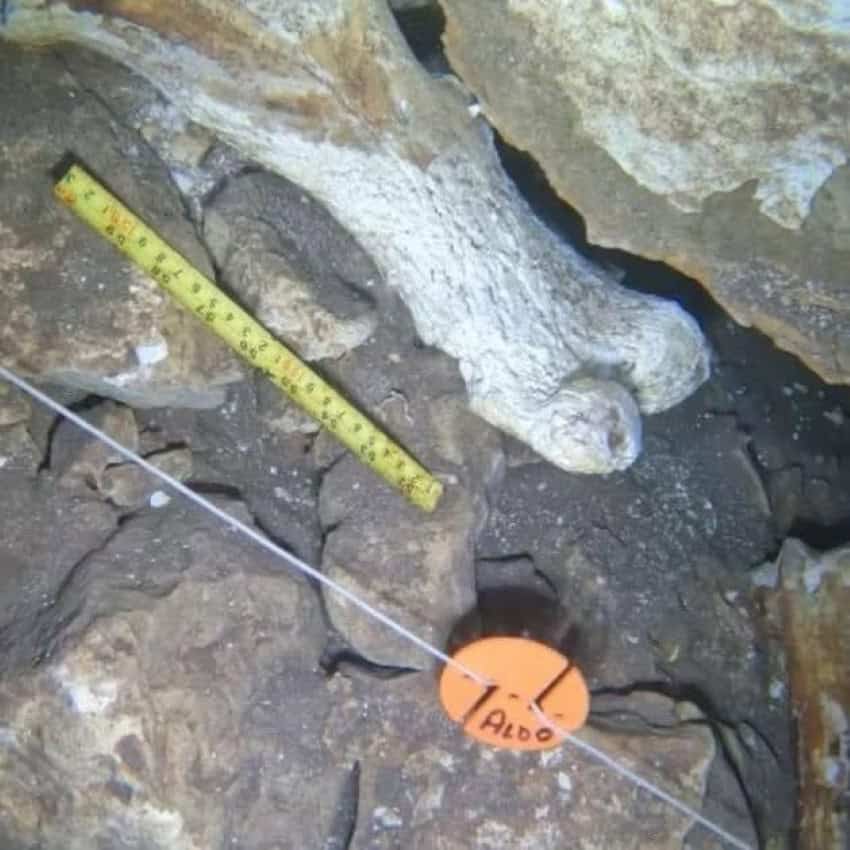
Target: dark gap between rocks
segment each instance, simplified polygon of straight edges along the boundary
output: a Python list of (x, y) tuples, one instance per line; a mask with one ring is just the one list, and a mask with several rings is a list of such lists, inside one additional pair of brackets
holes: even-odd
[(325, 842), (323, 850), (348, 850), (356, 829), (360, 794), (360, 763), (355, 761), (342, 784), (330, 832)]
[(326, 675), (330, 677), (348, 668), (380, 680), (389, 680), (420, 671), (408, 667), (379, 664), (370, 660), (352, 648), (339, 637), (333, 635), (319, 661), (319, 666)]
[[(850, 428), (850, 388), (827, 384), (795, 357), (777, 348), (771, 339), (757, 330), (738, 325), (697, 281), (664, 264), (622, 251), (594, 245), (587, 240), (585, 223), (581, 214), (558, 196), (534, 157), (509, 145), (494, 131), (496, 148), (505, 171), (541, 221), (574, 249), (600, 266), (622, 274), (621, 286), (676, 302), (698, 321), (715, 354), (710, 380), (695, 394), (676, 408), (645, 420), (645, 431), (651, 438), (655, 421), (661, 422), (703, 402), (704, 411), (735, 417), (739, 431), (748, 439), (746, 448), (774, 511), (787, 517), (777, 525), (777, 546), (785, 536), (796, 536), (814, 548), (829, 549), (850, 541)], [(798, 492), (788, 492), (780, 473), (794, 466), (800, 467), (803, 480)]]
[(414, 55), (428, 72), (434, 75), (450, 74), (452, 71), (442, 45), (442, 37), (446, 22), (444, 14), (438, 2), (432, 2), (425, 5), (403, 9), (391, 8), (397, 24)]
[[(86, 395), (82, 398), (74, 401), (63, 398), (68, 396), (69, 392), (66, 387), (58, 390), (49, 386), (42, 388), (47, 394), (65, 404), (68, 409), (75, 413), (82, 415), (91, 410), (106, 400), (104, 397), (93, 394)], [(39, 474), (50, 471), (54, 437), (59, 426), (65, 419), (63, 415), (51, 413), (52, 419), (46, 433), (42, 460), (37, 470)], [(46, 408), (40, 404), (34, 407), (37, 413), (44, 415)]]

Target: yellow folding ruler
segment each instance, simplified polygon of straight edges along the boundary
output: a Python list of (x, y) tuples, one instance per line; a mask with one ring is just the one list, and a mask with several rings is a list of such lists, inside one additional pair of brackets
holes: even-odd
[(368, 419), (353, 407), (291, 351), (272, 337), (261, 325), (223, 293), (215, 284), (197, 270), (79, 166), (73, 164), (55, 186), (55, 194), (81, 218), (154, 278), (157, 283), (207, 325), (234, 350), (264, 374), (379, 475), (400, 490), (412, 503), (429, 512), (435, 508), (442, 492), (442, 485)]

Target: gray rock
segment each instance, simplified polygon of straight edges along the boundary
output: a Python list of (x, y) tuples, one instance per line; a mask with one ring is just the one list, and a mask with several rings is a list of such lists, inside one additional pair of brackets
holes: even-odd
[(16, 388), (0, 380), (0, 428), (25, 422), (30, 418), (31, 408), (28, 398)]
[(25, 424), (18, 424), (10, 427), (0, 428), (0, 469), (35, 474), (41, 462), (41, 456)]
[[(470, 111), (468, 93), (450, 77), (433, 78), (416, 63), (384, 2), (369, 0), (353, 8), (337, 0), (278, 10), (256, 0), (244, 0), (225, 18), (214, 5), (197, 7), (196, 24), (180, 31), (186, 62), (174, 63), (171, 21), (153, 10), (133, 17), (132, 37), (121, 12), (97, 16), (71, 11), (58, 22), (33, 0), (14, 5), (3, 35), (22, 42), (58, 38), (100, 47), (145, 74), (191, 119), (214, 130), (241, 152), (299, 184), (325, 206), (375, 260), (388, 283), (402, 294), (424, 343), (437, 346), (459, 361), (473, 409), (493, 424), (515, 435), (561, 467), (584, 472), (607, 472), (628, 466), (640, 451), (640, 410), (653, 413), (676, 404), (702, 383), (708, 372), (708, 351), (697, 325), (677, 305), (620, 288), (614, 275), (580, 257), (535, 218), (501, 168), (489, 134)], [(183, 73), (189, 66), (205, 69), (201, 75)]]
[(47, 477), (33, 478), (15, 471), (11, 466), (0, 468), (0, 486), (6, 492), (14, 493), (14, 498), (7, 498), (0, 513), (0, 656), (0, 672), (31, 666), (48, 653), (55, 637), (62, 627), (63, 617), (58, 606), (58, 598), (66, 584), (84, 564), (89, 554), (103, 545), (116, 530), (116, 515), (112, 508), (92, 496), (57, 487), (55, 481)]
[[(44, 666), (1, 683), (3, 714), (0, 730), (0, 836), (3, 846), (71, 850), (101, 846), (134, 846), (175, 850), (219, 846), (298, 848), (322, 846), (332, 818), (337, 791), (345, 775), (321, 740), (322, 722), (331, 709), (322, 676), (315, 670), (323, 632), (314, 594), (305, 584), (280, 573), (270, 574), (274, 565), (218, 525), (173, 513), (159, 529), (169, 543), (138, 551), (153, 529), (143, 527), (141, 535), (121, 532), (103, 555), (113, 574), (91, 565), (87, 592), (109, 606)], [(174, 566), (182, 561), (183, 580), (175, 584)], [(153, 582), (148, 568), (168, 583)]]
[(529, 2), (441, 0), (447, 19), (444, 44), (453, 69), (478, 98), (478, 107), (510, 144), (533, 155), (556, 192), (583, 215), (590, 241), (666, 262), (702, 282), (738, 322), (759, 328), (829, 381), (850, 381), (850, 337), (847, 333), (850, 247), (850, 142), (844, 117), (850, 108), (846, 79), (850, 68), (850, 33), (843, 5), (774, 0), (758, 3), (679, 3), (667, 0), (638, 4), (585, 1), (567, 6), (535, 0)]
[[(385, 424), (409, 446), (414, 447), (417, 457), (445, 482), (445, 492), (436, 511), (428, 516), (404, 502), (386, 485), (349, 455), (341, 459), (323, 476), (319, 505), (322, 524), (327, 531), (322, 559), (323, 572), (442, 649), (455, 622), (475, 604), (474, 543), (486, 516), (486, 488), (501, 473), (502, 459), (499, 435), (476, 419), (457, 398), (430, 399), (425, 391), (408, 405), (387, 410)], [(371, 661), (387, 665), (421, 668), (431, 666), (432, 658), (371, 620), (330, 590), (324, 596), (331, 622), (352, 646)]]
[[(61, 484), (70, 488), (93, 491), (102, 491), (104, 474), (109, 466), (123, 463), (124, 458), (121, 454), (64, 418), (58, 424), (51, 443), (50, 458), (50, 468)], [(131, 451), (138, 451), (139, 439), (137, 423), (132, 409), (108, 400), (81, 414), (89, 423)]]
[(797, 517), (802, 500), (803, 492), (803, 469), (799, 466), (790, 466), (771, 472), (769, 479), (769, 489), (771, 506), (778, 533), (782, 535), (786, 534)]
[[(134, 79), (125, 71), (111, 67), (98, 77), (98, 93), (79, 83), (58, 54), (20, 52), (7, 44), (0, 72), (0, 114), (15, 117), (0, 128), (0, 271), (3, 277), (0, 310), (7, 318), (0, 329), (0, 347), (4, 364), (28, 375), (143, 406), (170, 404), (210, 408), (223, 400), (222, 386), (241, 376), (235, 360), (222, 345), (153, 283), (52, 196), (49, 172), (71, 150), (102, 178), (124, 201), (204, 272), (210, 273), (209, 261), (183, 213), (181, 201), (165, 168), (139, 136), (117, 121), (107, 105), (106, 91)], [(21, 108), (21, 92), (26, 92), (26, 108)]]
[[(104, 497), (119, 507), (137, 508), (149, 502), (153, 494), (162, 486), (160, 481), (133, 463), (124, 463), (108, 467), (102, 475), (99, 488)], [(192, 473), (192, 457), (189, 449), (173, 449), (155, 453), (146, 457), (146, 460), (157, 468), (180, 481), (188, 479)]]
[[(334, 680), (335, 707), (326, 739), (343, 748), (347, 758), (361, 761), (359, 818), (352, 848), (374, 850), (404, 847), (489, 850), (493, 848), (514, 847), (559, 850), (566, 846), (651, 850), (681, 848), (690, 821), (658, 801), (635, 792), (634, 786), (567, 746), (542, 754), (497, 751), (475, 745), (433, 707), (435, 686), (432, 675), (424, 672), (384, 684), (380, 704), (370, 699), (375, 687), (355, 681)], [(710, 731), (694, 723), (676, 724), (673, 702), (656, 696), (656, 715), (665, 713), (668, 728), (660, 732), (645, 722), (637, 734), (583, 730), (580, 737), (700, 806), (707, 771), (716, 752)]]
[(377, 320), (368, 292), (380, 275), (366, 253), (321, 206), (287, 180), (266, 172), (252, 172), (229, 180), (205, 208), (204, 235), (225, 281), (269, 330), (307, 360), (339, 357), (364, 342), (372, 334)]

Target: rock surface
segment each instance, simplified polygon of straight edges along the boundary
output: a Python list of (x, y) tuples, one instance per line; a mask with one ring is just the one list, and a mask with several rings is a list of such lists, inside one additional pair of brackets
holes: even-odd
[(0, 835), (4, 847), (83, 848), (126, 845), (185, 850), (216, 846), (297, 848), (323, 846), (344, 774), (320, 740), (323, 719), (331, 709), (322, 676), (316, 669), (323, 631), (314, 593), (302, 582), (280, 572), (276, 565), (209, 520), (179, 509), (131, 522), (76, 575), (65, 594), (84, 593), (71, 629), (81, 633), (37, 672), (1, 684)]
[(766, 565), (760, 572), (759, 584), (768, 587), (765, 597), (772, 621), (783, 647), (791, 693), (790, 698), (797, 731), (797, 745), (799, 841), (802, 850), (843, 850), (850, 839), (850, 822), (844, 804), (850, 772), (850, 686), (847, 674), (847, 660), (850, 655), (850, 639), (843, 616), (850, 601), (850, 546), (821, 553), (814, 551), (798, 540), (787, 539), (775, 564)]
[[(281, 570), (279, 563), (195, 509), (175, 502), (160, 511), (141, 511), (111, 532), (77, 513), (65, 535), (74, 528), (96, 533), (39, 621), (51, 624), (42, 664), (7, 673), (0, 682), (0, 843), (11, 850), (35, 846), (50, 850), (129, 845), (165, 850), (190, 850), (235, 844), (249, 850), (342, 846), (353, 824), (350, 806), (352, 764), (362, 765), (353, 805), (358, 812), (352, 847), (465, 847), (482, 850), (505, 845), (541, 848), (564, 846), (564, 807), (571, 812), (569, 836), (580, 843), (639, 849), (680, 847), (691, 823), (671, 809), (640, 797), (614, 774), (567, 750), (540, 754), (494, 753), (473, 744), (434, 707), (435, 685), (431, 671), (384, 682), (366, 678), (324, 677), (316, 668), (326, 634), (316, 596), (307, 583)], [(618, 730), (610, 717), (605, 731), (586, 731), (584, 738), (700, 805), (715, 749), (711, 733), (667, 699), (652, 695), (613, 702), (633, 723)], [(33, 505), (53, 525), (70, 507), (68, 490), (31, 486)], [(3, 564), (27, 551), (25, 542), (5, 528)], [(225, 500), (218, 505), (244, 520), (251, 520), (239, 503)], [(112, 516), (102, 502), (87, 504)]]
[[(208, 407), (224, 400), (223, 385), (240, 378), (242, 372), (225, 348), (107, 243), (53, 198), (49, 173), (69, 150), (74, 152), (135, 210), (203, 271), (210, 272), (208, 259), (183, 211), (181, 200), (164, 166), (137, 135), (119, 122), (107, 106), (110, 86), (120, 92), (129, 75), (121, 69), (101, 75), (94, 93), (78, 81), (60, 55), (24, 53), (4, 44), (0, 75), (0, 113), (7, 117), (0, 131), (0, 309), (7, 318), (0, 328), (0, 354), (5, 364), (24, 374), (143, 406), (173, 404)], [(20, 91), (28, 92), (27, 109), (20, 109)]]
[[(499, 436), (469, 412), (460, 398), (433, 394), (440, 386), (430, 379), (415, 398), (388, 406), (385, 422), (446, 485), (438, 510), (427, 516), (398, 499), (395, 493), (349, 455), (341, 459), (323, 476), (319, 504), (321, 524), (327, 531), (322, 559), (323, 571), (437, 647), (445, 646), (454, 623), (475, 605), (474, 545), (487, 513), (487, 489), (498, 479), (503, 465)], [(433, 659), (368, 618), (334, 593), (324, 594), (330, 620), (350, 645), (371, 662), (390, 666), (426, 669), (433, 666)]]
[(850, 24), (844, 4), (774, 0), (760, 3), (592, 2), (564, 5), (545, 1), (440, 0), (447, 19), (444, 43), (452, 67), (478, 98), (481, 110), (511, 145), (530, 152), (541, 165), (554, 189), (584, 216), (590, 241), (666, 262), (701, 281), (738, 321), (759, 328), (829, 381), (850, 382), (850, 291), (847, 272), (850, 260), (850, 137), (844, 117), (850, 109)]
[[(473, 408), (493, 424), (517, 435), (559, 466), (583, 472), (605, 472), (629, 466), (641, 446), (638, 406), (648, 413), (663, 410), (687, 396), (707, 377), (708, 353), (696, 324), (674, 304), (621, 289), (610, 275), (577, 255), (534, 218), (501, 169), (486, 129), (469, 113), (466, 92), (451, 79), (431, 79), (410, 54), (385, 3), (369, 0), (349, 4), (332, 0), (311, 4), (309, 14), (290, 11), (281, 18), (262, 2), (246, 0), (219, 16), (216, 1), (196, 0), (191, 24), (181, 23), (143, 3), (45, 6), (38, 0), (14, 5), (2, 34), (21, 42), (62, 37), (100, 49), (147, 75), (187, 116), (219, 133), (225, 141), (311, 192), (375, 259), (387, 281), (403, 295), (425, 343), (436, 345), (459, 360)], [(189, 76), (178, 69), (203, 67), (203, 75)], [(174, 63), (174, 37), (184, 61)]]
[(107, 541), (116, 529), (117, 517), (113, 509), (98, 499), (57, 488), (54, 480), (43, 478), (34, 480), (17, 472), (10, 466), (1, 468), (2, 482), (14, 495), (0, 512), (0, 625), (0, 672), (33, 665), (48, 654), (64, 620), (56, 605), (67, 583), (84, 564), (89, 554)]
[(380, 275), (368, 256), (323, 208), (292, 183), (266, 172), (256, 171), (230, 179), (205, 207), (204, 234), (225, 283), (242, 296), (243, 302), (268, 329), (306, 360), (337, 358), (364, 342), (373, 333), (377, 320), (368, 291)]
[[(653, 800), (640, 796), (617, 776), (566, 747), (543, 755), (493, 751), (466, 740), (432, 708), (434, 682), (430, 674), (418, 674), (384, 685), (382, 704), (364, 699), (358, 686), (342, 681), (336, 683), (337, 710), (333, 714), (334, 739), (350, 759), (361, 759), (360, 818), (351, 847), (360, 850), (387, 850), (401, 847), (491, 850), (508, 847), (560, 850), (565, 846), (608, 847), (620, 850), (652, 850), (681, 848), (690, 823)], [(670, 736), (646, 734), (623, 735), (585, 730), (581, 737), (650, 776), (674, 784), (699, 800), (703, 795), (706, 771), (714, 756), (714, 743), (706, 728), (681, 726), (670, 730)], [(662, 698), (655, 708), (671, 722), (673, 705)]]

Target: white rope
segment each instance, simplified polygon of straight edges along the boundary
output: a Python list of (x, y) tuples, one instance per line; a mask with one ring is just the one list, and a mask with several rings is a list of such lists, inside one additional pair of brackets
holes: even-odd
[(532, 702), (530, 707), (540, 722), (557, 734), (565, 741), (606, 766), (620, 775), (711, 831), (721, 839), (740, 850), (752, 850), (751, 846), (708, 819), (694, 809), (619, 762), (603, 751), (559, 726), (548, 718), (536, 702)]
[(480, 676), (383, 613), (355, 594), (293, 554), (279, 546), (257, 531), (234, 517), (117, 441), (1, 365), (0, 375), (45, 405), (66, 418), (185, 497), (314, 580), (326, 586), (359, 608), (365, 613), (439, 660), (452, 666), (484, 687), (488, 687), (493, 683)]
[[(0, 377), (10, 382), (55, 412), (61, 415), (158, 479), (171, 488), (301, 572), (343, 597), (371, 617), (438, 660), (453, 667), (485, 688), (496, 684), (466, 667), (318, 570), (276, 544), (254, 529), (227, 513), (205, 498), (121, 444), (67, 408), (4, 367), (0, 365)], [(695, 810), (598, 749), (561, 728), (547, 717), (536, 703), (531, 703), (532, 709), (540, 721), (566, 741), (602, 763), (617, 773), (705, 827), (739, 850), (753, 850), (750, 846), (704, 817)]]

